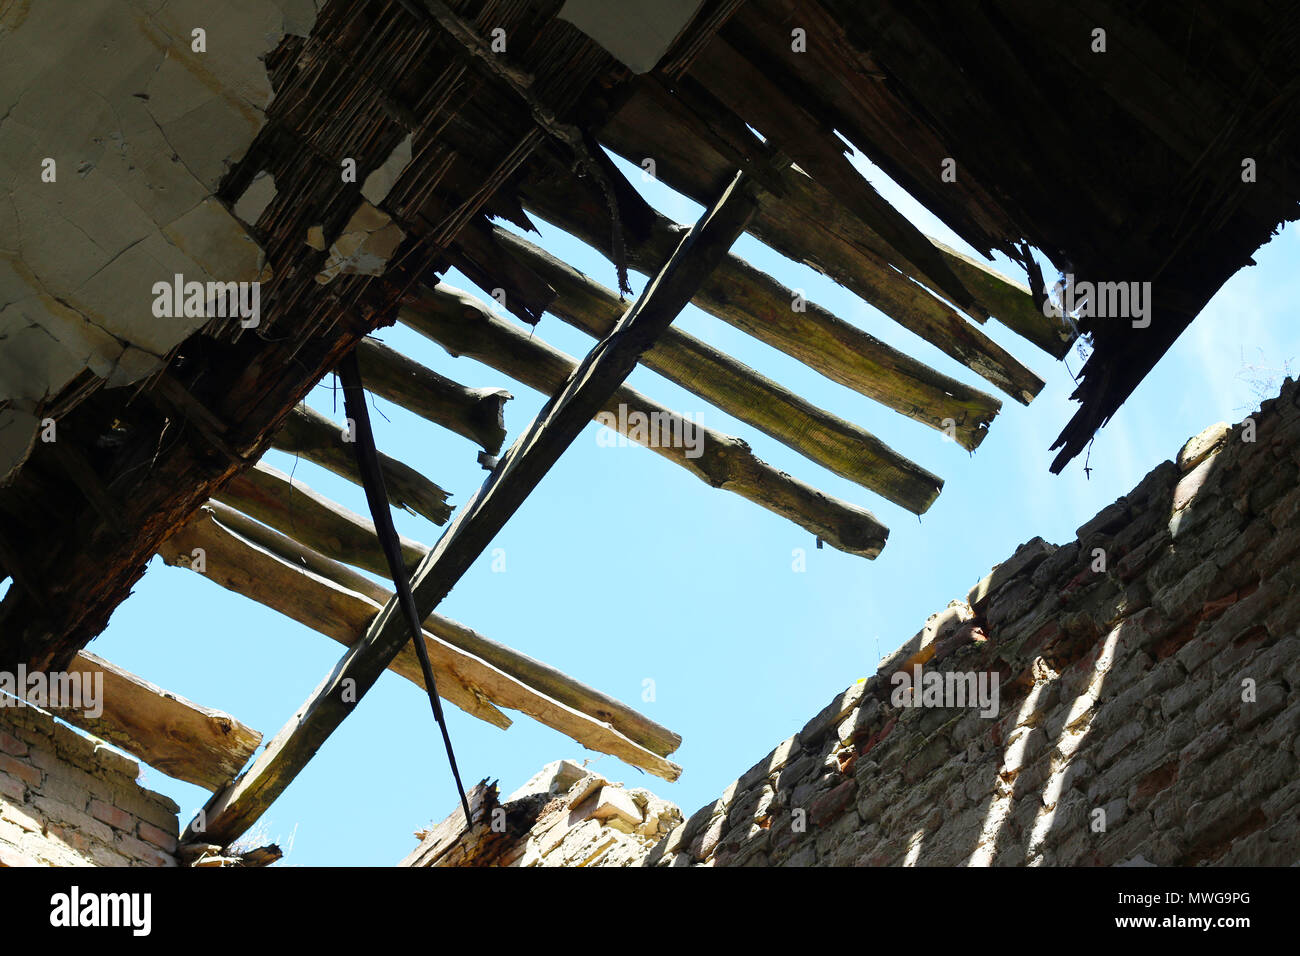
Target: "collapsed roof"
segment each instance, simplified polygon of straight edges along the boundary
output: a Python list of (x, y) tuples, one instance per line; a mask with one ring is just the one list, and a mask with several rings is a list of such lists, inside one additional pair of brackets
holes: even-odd
[[(71, 25), (37, 8), (0, 19), (3, 160), (10, 184), (1, 254), (0, 569), (15, 580), (0, 606), (0, 665), (98, 666), (82, 652), (157, 553), (185, 565), (201, 547), (208, 577), (311, 625), (351, 648), (331, 677), (239, 779), (251, 747), (188, 771), (214, 791), (206, 839), (233, 840), (272, 801), (347, 712), (336, 700), (339, 681), (356, 678), (363, 692), (386, 666), (419, 681), (393, 594), (353, 569), (389, 573), (373, 522), (307, 491), (302, 512), (303, 488), (258, 460), (274, 446), (360, 481), (345, 429), (301, 403), (309, 389), (355, 349), (367, 388), (476, 443), (491, 475), (434, 546), (401, 542), (443, 696), (485, 720), (509, 723), (496, 705), (523, 710), (585, 743), (671, 779), (677, 736), (606, 696), (432, 612), (462, 572), (589, 420), (620, 405), (681, 424), (676, 413), (622, 383), (638, 361), (810, 460), (919, 515), (935, 501), (943, 481), (862, 429), (669, 324), (688, 302), (973, 451), (1008, 397), (1029, 404), (1044, 381), (980, 329), (991, 318), (1058, 360), (1082, 331), (1093, 340), (1054, 471), (1076, 456), (1223, 282), (1296, 210), (1299, 16), (1247, 1), (1222, 12), (1179, 5), (1015, 2), (943, 7), (822, 0), (713, 0), (609, 13), (598, 4), (536, 0), (265, 1), (206, 26), (201, 4), (172, 3), (155, 12), (127, 0), (93, 0)], [(790, 519), (839, 550), (874, 558), (889, 532), (870, 512), (764, 464), (741, 439), (709, 431), (700, 459), (654, 448), (708, 482)], [(976, 373), (990, 391), (961, 384), (867, 334), (728, 251), (741, 231), (824, 273)], [(503, 457), (505, 390), (467, 388), (366, 337), (394, 320), (554, 397)], [(1150, 324), (1053, 314), (1031, 248), (1042, 252), (1072, 283), (1151, 282)], [(922, 234), (863, 179), (846, 156), (849, 142), (984, 255), (1001, 252), (1026, 267), (1024, 286)], [(389, 500), (441, 525), (454, 518), (444, 489), (401, 462), (380, 458)], [(521, 238), (537, 216), (587, 242), (610, 258), (609, 288)], [(693, 230), (665, 218), (644, 201), (603, 149), (624, 157), (709, 210)], [(548, 311), (599, 342), (584, 361), (568, 357), (526, 329)], [(438, 279), (451, 266), (494, 293), (513, 319)], [(257, 289), (256, 315), (231, 307), (219, 282)], [(628, 268), (653, 278), (635, 304), (622, 299)], [(75, 69), (95, 84), (60, 81)]]

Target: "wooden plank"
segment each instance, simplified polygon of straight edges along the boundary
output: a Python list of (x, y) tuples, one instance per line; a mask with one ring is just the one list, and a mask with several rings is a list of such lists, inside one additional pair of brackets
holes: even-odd
[[(730, 255), (705, 282), (693, 301), (699, 308), (800, 361), (834, 381), (938, 430), (950, 427), (947, 420), (957, 423), (957, 439), (970, 450), (977, 446), (1002, 405), (998, 399), (935, 370), (887, 344), (790, 289), (735, 255)], [(572, 176), (529, 182), (522, 187), (525, 203), (532, 212), (587, 242), (608, 257), (611, 253), (603, 213), (589, 186)], [(657, 269), (673, 248), (683, 228), (647, 206), (630, 216), (625, 209), (624, 218), (644, 223), (643, 235), (629, 231), (626, 244), (630, 266), (646, 273)], [(872, 303), (881, 308), (945, 307), (921, 287), (890, 269), (881, 274), (881, 296)], [(770, 197), (755, 218), (756, 223), (769, 206), (783, 200)], [(855, 293), (865, 294), (864, 280), (859, 280)], [(798, 299), (804, 311), (793, 308)]]
[[(879, 442), (856, 425), (815, 406), (757, 372), (685, 332), (670, 328), (660, 341), (644, 355), (641, 363), (832, 471), (865, 487), (872, 488), (873, 463), (861, 456), (861, 449)], [(524, 239), (502, 230), (499, 239), (555, 287), (559, 293), (549, 310), (568, 323), (596, 337), (605, 336), (622, 313), (623, 305), (613, 292)], [(947, 390), (933, 389), (933, 405), (922, 407), (914, 390), (876, 388), (876, 384), (891, 380), (889, 367), (880, 367), (878, 376), (866, 380), (879, 400), (907, 416), (942, 431), (948, 422), (959, 444), (970, 450), (978, 447), (1000, 402), (988, 396), (988, 411), (973, 412)], [(880, 342), (882, 358), (893, 351)], [(814, 303), (806, 303), (808, 309), (820, 309)]]
[[(661, 756), (668, 756), (680, 746), (681, 737), (622, 703), (544, 663), (487, 638), (465, 625), (434, 612), (424, 620), (424, 629), (446, 643), (472, 654), (548, 697), (608, 724), (634, 742)], [(392, 598), (393, 591), (345, 565), (218, 502), (208, 503), (218, 522), (248, 541), (278, 556), (296, 567), (304, 568), (382, 606)]]
[[(739, 175), (684, 239), (678, 249), (609, 336), (598, 344), (502, 459), (482, 487), (461, 510), (413, 575), (412, 588), (418, 612), (425, 616), (436, 607), (635, 366), (639, 358), (686, 305), (704, 277), (715, 267), (750, 220), (758, 203)], [(208, 839), (233, 840), (250, 826), (296, 776), (408, 641), (404, 623), (395, 602), (390, 600), (357, 642), (239, 780), (209, 802), (205, 810)], [(193, 823), (185, 835), (195, 835)]]
[(881, 238), (883, 257), (893, 266), (931, 286), (969, 314), (983, 318), (983, 312), (937, 250), (916, 227), (874, 190), (845, 157), (845, 144), (807, 112), (763, 70), (735, 49), (723, 36), (717, 36), (691, 66), (690, 74), (778, 149), (792, 158), (806, 173), (836, 195), (839, 201)]
[(171, 777), (214, 791), (225, 786), (238, 774), (262, 740), (261, 734), (225, 713), (202, 706), (163, 689), (87, 651), (78, 652), (68, 670), (90, 680), (102, 680), (102, 713), (97, 717), (87, 717), (84, 708), (49, 708), (54, 715), (136, 756), (151, 767)]
[[(287, 453), (298, 455), (358, 485), (361, 481), (355, 458), (343, 436), (346, 430), (303, 402), (291, 410), (282, 427), (272, 440), (272, 446)], [(449, 493), (409, 466), (380, 452), (380, 466), (384, 473), (385, 487), (391, 503), (411, 513), (421, 515), (437, 525), (446, 524), (452, 510), (448, 503)]]
[[(210, 507), (204, 506), (161, 546), (158, 553), (168, 565), (195, 569), (194, 549), (202, 549), (203, 575), (214, 583), (272, 609), (348, 647), (355, 645), (382, 605), (300, 565), (294, 565), (256, 545), (219, 523)], [(436, 663), (440, 695), (469, 714), (505, 730), (512, 721), (493, 705), (470, 677), (448, 667), (456, 661), (442, 650), (431, 653)], [(423, 678), (408, 634), (407, 646), (389, 663), (389, 669), (423, 689)]]
[[(750, 226), (752, 234), (791, 259), (811, 265), (1024, 404), (1028, 404), (1044, 385), (1039, 377), (923, 287), (892, 268), (879, 252), (879, 238), (825, 186), (789, 167), (781, 175), (787, 192), (766, 202)], [(720, 158), (707, 145), (684, 134), (684, 123), (674, 111), (684, 109), (639, 90), (601, 130), (600, 142), (635, 164), (650, 156), (656, 160), (656, 176), (672, 188), (698, 201), (715, 187)]]
[[(372, 521), (319, 494), (304, 483), (260, 461), (253, 468), (229, 481), (216, 493), (215, 498), (339, 560), (384, 576), (388, 575), (388, 566)], [(426, 545), (402, 536), (401, 545), (404, 560), (411, 567), (429, 551)]]
[(1022, 283), (1014, 282), (994, 271), (988, 265), (951, 248), (933, 238), (929, 240), (946, 255), (953, 270), (972, 291), (976, 293), (994, 319), (1058, 360), (1068, 355), (1077, 334), (1071, 324), (1059, 317), (1050, 317), (1034, 305), (1030, 289)]
[[(384, 606), (301, 567), (295, 567), (225, 527), (205, 508), (167, 542), (161, 553), (168, 562), (184, 567), (194, 547), (205, 548), (207, 565), (206, 575), (225, 587), (275, 609), (354, 649)], [(587, 748), (610, 755), (670, 781), (680, 775), (680, 767), (636, 743), (600, 719), (555, 700), (512, 677), (483, 660), (445, 642), (426, 630), (423, 634), (442, 698), (504, 730), (511, 722), (494, 704), (521, 712), (567, 736)], [(260, 757), (243, 777), (211, 800), (205, 810), (209, 822), (201, 832), (191, 825), (182, 839), (227, 844), (244, 831), (232, 832), (232, 817), (220, 811), (230, 794), (243, 791), (241, 783), (257, 772)], [(423, 678), (408, 634), (403, 646), (388, 668), (423, 689)], [(277, 745), (273, 739), (262, 756)]]
[[(206, 575), (225, 587), (292, 618), (354, 649), (385, 605), (337, 583), (300, 564), (293, 564), (247, 539), (216, 519), (214, 511), (205, 508), (168, 542), (161, 554), (168, 563), (184, 566), (195, 547), (206, 550)], [(615, 729), (608, 721), (557, 700), (426, 629), (421, 633), (437, 680), (439, 696), (471, 714), (506, 730), (512, 722), (497, 706), (518, 711), (567, 736), (587, 748), (607, 754), (670, 781), (678, 777), (681, 768)], [(387, 668), (423, 689), (423, 677), (408, 631), (406, 642)], [(228, 842), (236, 837), (210, 824), (205, 834), (193, 833), (209, 842)]]
[(500, 451), (506, 432), (504, 424), (504, 403), (512, 396), (499, 388), (469, 388), (453, 382), (373, 338), (367, 337), (358, 345), (357, 356), (368, 390), (434, 423), (447, 428), (477, 443), (490, 454), (495, 455)]
[[(870, 512), (829, 495), (759, 460), (743, 440), (700, 426), (701, 454), (692, 459), (683, 448), (655, 444), (649, 450), (688, 470), (712, 487), (730, 491), (796, 524), (837, 549), (870, 558), (879, 554), (889, 532)], [(577, 366), (576, 360), (496, 315), (474, 297), (441, 283), (436, 288), (408, 298), (399, 313), (399, 320), (447, 348), (454, 356), (462, 354), (492, 366), (546, 395), (556, 395)], [(625, 426), (634, 412), (677, 427), (682, 417), (627, 385), (621, 386), (601, 411), (618, 426)], [(921, 507), (928, 507), (940, 490), (943, 482), (935, 476), (923, 477), (909, 492), (917, 495)], [(881, 476), (882, 483), (889, 484), (892, 476)]]

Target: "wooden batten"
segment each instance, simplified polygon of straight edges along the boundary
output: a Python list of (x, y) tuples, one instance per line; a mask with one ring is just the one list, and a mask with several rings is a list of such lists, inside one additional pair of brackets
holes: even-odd
[[(834, 381), (938, 430), (951, 427), (946, 420), (956, 423), (959, 441), (970, 450), (977, 446), (1002, 405), (998, 399), (939, 372), (901, 352), (790, 289), (738, 257), (730, 254), (702, 286), (693, 303), (712, 315), (800, 361)], [(529, 210), (578, 237), (606, 255), (612, 255), (602, 206), (586, 184), (569, 177), (525, 186), (524, 199)], [(645, 234), (627, 237), (628, 259), (633, 268), (649, 272), (670, 253), (682, 228), (646, 205), (641, 211)], [(938, 302), (922, 288), (889, 269), (883, 276), (894, 306), (906, 301)], [(770, 197), (763, 208), (782, 201), (779, 197)]]
[[(478, 492), (460, 510), (415, 572), (410, 586), (420, 616), (430, 614), (484, 550), (563, 453), (635, 367), (641, 354), (662, 334), (741, 233), (757, 207), (752, 188), (738, 175), (715, 201), (615, 329), (597, 345), (501, 459)], [(396, 601), (389, 601), (365, 632), (238, 781), (210, 801), (204, 812), (207, 831), (228, 842), (244, 832), (290, 783), (409, 641)], [(669, 763), (662, 770), (672, 780), (681, 770)], [(184, 835), (194, 836), (193, 823)]]
[[(835, 194), (802, 172), (789, 167), (781, 173), (784, 193), (772, 196), (755, 217), (750, 232), (789, 258), (813, 266), (1025, 405), (1044, 385), (1040, 378), (934, 295), (890, 266), (879, 250), (879, 237), (839, 201)], [(721, 160), (709, 146), (689, 134), (689, 126), (672, 111), (684, 108), (639, 90), (600, 132), (600, 140), (613, 151), (638, 164), (646, 155), (656, 158), (656, 174), (665, 184), (698, 201), (711, 190)], [(1021, 308), (1027, 316), (1033, 308), (1032, 300)], [(995, 283), (987, 272), (976, 278)]]
[[(375, 527), (372, 521), (319, 494), (300, 480), (260, 462), (254, 467), (230, 480), (216, 493), (216, 499), (278, 530), (344, 562), (384, 576), (390, 573)], [(404, 560), (412, 567), (428, 551), (428, 547), (402, 536), (401, 545)]]
[(139, 758), (151, 767), (172, 777), (216, 792), (235, 778), (261, 742), (261, 734), (225, 713), (202, 706), (163, 689), (91, 653), (83, 651), (78, 653), (67, 670), (94, 681), (102, 680), (102, 712), (96, 717), (87, 717), (85, 708), (51, 708), (51, 713)]
[[(477, 657), (551, 698), (608, 724), (634, 742), (661, 756), (668, 756), (680, 746), (681, 737), (619, 701), (539, 661), (483, 636), (467, 626), (434, 612), (424, 620), (424, 629), (443, 641)], [(304, 568), (382, 605), (392, 598), (392, 591), (345, 565), (214, 500), (209, 504), (219, 524), (295, 566)]]
[[(861, 460), (860, 449), (879, 445), (878, 440), (858, 426), (817, 407), (750, 368), (685, 332), (672, 328), (642, 359), (644, 365), (839, 475), (871, 488), (872, 463)], [(942, 377), (916, 362), (910, 378), (898, 375), (897, 366), (914, 364), (912, 360), (877, 341), (870, 358), (879, 362), (874, 375), (862, 376), (863, 389), (871, 389), (872, 397), (915, 420), (942, 431), (952, 431), (957, 442), (970, 451), (979, 446), (1001, 402)], [(597, 338), (607, 334), (626, 307), (615, 293), (520, 237), (498, 229), (499, 241), (550, 283), (559, 293), (548, 309), (559, 318)], [(805, 308), (826, 319), (820, 307), (806, 301)], [(789, 289), (790, 298), (779, 298), (783, 308), (794, 299)], [(732, 310), (736, 301), (715, 306)], [(753, 322), (768, 331), (773, 324)]]
[[(272, 446), (281, 451), (300, 456), (358, 485), (362, 484), (352, 445), (342, 437), (347, 430), (306, 404), (300, 403), (291, 410), (282, 427), (272, 440)], [(449, 493), (438, 486), (411, 467), (380, 452), (379, 456), (387, 493), (392, 504), (441, 526), (449, 519), (452, 509), (448, 503)]]
[(890, 265), (916, 276), (973, 316), (985, 317), (969, 291), (955, 276), (937, 248), (862, 177), (844, 155), (844, 143), (810, 114), (771, 78), (719, 35), (692, 64), (690, 74), (740, 117), (766, 137), (767, 142), (791, 157), (807, 174), (831, 191), (856, 217), (881, 238), (881, 252)]
[[(830, 496), (759, 460), (744, 441), (701, 426), (701, 455), (691, 458), (683, 447), (656, 445), (649, 449), (691, 472), (711, 486), (730, 491), (802, 527), (839, 550), (872, 558), (882, 549), (889, 531), (869, 511)], [(578, 365), (571, 357), (498, 316), (474, 297), (441, 283), (434, 289), (409, 298), (399, 312), (398, 320), (442, 345), (452, 354), (472, 357), (547, 395), (555, 395)], [(634, 412), (681, 427), (681, 416), (626, 385), (620, 387), (602, 410), (616, 428)], [(924, 511), (939, 493), (943, 481), (931, 475), (882, 471), (876, 479), (892, 493)], [(618, 415), (621, 404), (626, 414)]]
[(504, 421), (504, 403), (512, 397), (507, 391), (494, 388), (469, 388), (453, 382), (373, 338), (366, 338), (358, 345), (357, 354), (366, 389), (430, 421), (447, 428), (477, 443), (487, 452), (494, 455), (500, 451), (506, 432)]
[[(296, 566), (257, 546), (218, 522), (210, 509), (202, 509), (164, 543), (158, 552), (170, 566), (196, 568), (195, 549), (202, 549), (202, 574), (214, 583), (272, 609), (349, 647), (356, 643), (382, 605), (302, 567)], [(430, 647), (441, 696), (469, 714), (503, 729), (511, 725), (511, 720), (488, 700), (471, 678), (450, 666), (458, 655), (450, 655), (444, 646)], [(407, 643), (388, 668), (423, 689), (423, 679), (414, 649)]]

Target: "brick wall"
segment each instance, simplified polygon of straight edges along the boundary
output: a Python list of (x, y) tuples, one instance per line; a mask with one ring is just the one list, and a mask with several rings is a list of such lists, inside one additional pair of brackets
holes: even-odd
[[(1029, 542), (886, 660), (875, 676), (848, 689), (654, 849), (649, 865), (1099, 865), (1292, 864), (1300, 862), (1300, 642), (1295, 633), (1300, 620), (1300, 388), (1288, 380), (1280, 397), (1234, 428), (1215, 426), (1188, 442), (1178, 457), (1157, 467), (1132, 492), (1080, 527), (1076, 541), (1057, 547), (1039, 539)], [(969, 707), (896, 706), (894, 675), (920, 664), (924, 672), (999, 676), (1000, 706), (992, 719)]]
[(420, 844), (400, 865), (415, 867), (556, 867), (623, 866), (642, 862), (653, 847), (683, 819), (678, 808), (643, 789), (627, 789), (574, 762), (563, 759), (547, 765), (525, 785), (500, 802), (495, 784), (481, 783), (467, 795), (476, 826), (466, 829), (462, 810), (458, 807), (445, 821), (417, 834)]
[(48, 715), (32, 708), (0, 707), (0, 866), (175, 866), (174, 854), (179, 829), (176, 803), (137, 784), (137, 763), (58, 723)]
[[(1026, 544), (884, 661), (875, 676), (853, 685), (644, 855), (618, 856), (595, 864), (681, 866), (1297, 864), (1300, 860), (1300, 637), (1300, 487), (1300, 387), (1288, 380), (1279, 397), (1234, 428), (1215, 426), (1188, 442), (1176, 458), (1155, 468), (1135, 489), (1079, 528), (1076, 540), (1057, 547), (1037, 538)], [(894, 675), (923, 675), (998, 683), (998, 706), (987, 714), (977, 706), (907, 706)], [(539, 860), (540, 865), (572, 865), (562, 856)]]

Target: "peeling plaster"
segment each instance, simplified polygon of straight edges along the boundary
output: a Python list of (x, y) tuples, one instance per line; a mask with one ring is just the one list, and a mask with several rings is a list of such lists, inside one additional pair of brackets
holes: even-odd
[[(216, 8), (207, 0), (79, 0), (73, 13), (65, 0), (33, 0), (0, 10), (0, 306), (0, 406), (0, 471), (1, 482), (31, 449), (38, 407), (88, 367), (111, 387), (130, 384), (155, 371), (167, 353), (207, 321), (203, 318), (154, 318), (151, 285), (179, 273), (197, 281), (246, 281), (266, 278), (261, 251), (238, 220), (212, 196), (224, 174), (241, 158), (262, 126), (272, 93), (262, 58), (288, 33), (308, 35), (317, 13), (314, 0), (238, 0)], [(206, 53), (191, 51), (191, 29), (207, 31)], [(56, 160), (56, 182), (41, 181), (42, 159)]]
[(361, 190), (363, 197), (376, 207), (380, 205), (411, 161), (413, 136), (408, 135), (392, 152), (387, 159), (366, 178)]
[(236, 217), (249, 226), (253, 226), (274, 199), (277, 193), (274, 176), (262, 170), (257, 174), (234, 205), (233, 210)]
[(405, 237), (403, 230), (385, 213), (367, 202), (363, 202), (348, 221), (339, 237), (331, 245), (326, 263), (316, 277), (317, 283), (328, 284), (339, 274), (381, 275), (390, 259)]

